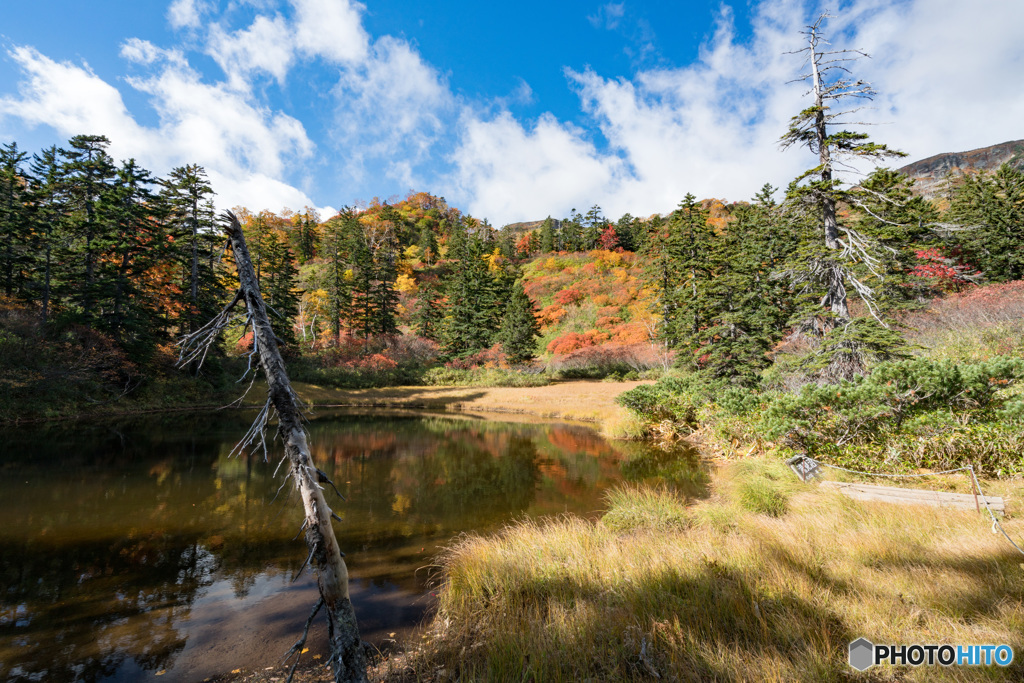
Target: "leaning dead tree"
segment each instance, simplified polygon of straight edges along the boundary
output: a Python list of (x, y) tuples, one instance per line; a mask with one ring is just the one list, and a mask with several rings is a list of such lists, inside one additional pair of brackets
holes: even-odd
[[(299, 400), (290, 383), (258, 284), (239, 221), (232, 212), (225, 212), (222, 217), (236, 263), (239, 287), (233, 298), (213, 320), (181, 341), (179, 365), (202, 361), (220, 333), (229, 323), (240, 318), (253, 329), (253, 348), (249, 358), (257, 357), (268, 384), (268, 398), (258, 417), (240, 444), (240, 448), (259, 442), (266, 454), (265, 431), (275, 413), (277, 418), (277, 433), (284, 445), (285, 459), (289, 464), (285, 485), (290, 477), (301, 499), (304, 512), (303, 530), (309, 553), (303, 568), (309, 563), (315, 568), (320, 597), (305, 625), (303, 635), (285, 657), (296, 656), (291, 672), (295, 670), (313, 618), (321, 608), (326, 608), (331, 652), (331, 663), (335, 682), (366, 681), (366, 660), (348, 589), (348, 572), (331, 523), (334, 514), (326, 503), (321, 483), (333, 483), (313, 463), (303, 427)], [(246, 311), (240, 315), (234, 312), (238, 303), (244, 303)]]

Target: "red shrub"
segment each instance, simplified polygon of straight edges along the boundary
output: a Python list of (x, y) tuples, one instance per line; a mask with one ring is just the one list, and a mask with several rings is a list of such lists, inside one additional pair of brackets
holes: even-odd
[(548, 352), (558, 355), (567, 354), (582, 348), (600, 344), (609, 339), (609, 335), (605, 333), (594, 330), (590, 330), (581, 335), (574, 332), (570, 332), (551, 341), (547, 347)]
[(538, 323), (544, 328), (558, 323), (567, 313), (565, 309), (556, 304), (552, 304), (542, 309), (537, 316)]
[(583, 299), (584, 295), (576, 286), (574, 286), (562, 290), (555, 295), (554, 300), (557, 304), (563, 305), (567, 305), (576, 303)]

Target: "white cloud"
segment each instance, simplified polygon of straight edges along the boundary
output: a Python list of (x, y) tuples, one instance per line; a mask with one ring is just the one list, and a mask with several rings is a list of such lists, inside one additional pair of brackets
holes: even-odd
[(228, 77), (231, 87), (237, 90), (249, 89), (251, 74), (262, 71), (271, 74), (281, 86), (294, 60), (292, 28), (282, 16), (269, 17), (259, 15), (248, 28), (228, 33), (218, 24), (212, 25), (207, 38), (207, 50)]
[(362, 25), (361, 15), (365, 8), (362, 4), (348, 0), (290, 0), (295, 10), (295, 36), (296, 46), (308, 55), (319, 56), (340, 64), (359, 61), (365, 58), (368, 50), (369, 38)]
[(595, 15), (588, 15), (587, 19), (594, 28), (604, 28), (610, 30), (618, 28), (619, 24), (625, 13), (625, 3), (608, 3), (601, 6)]
[(79, 67), (67, 62), (56, 62), (29, 47), (15, 47), (8, 53), (21, 68), (25, 77), (20, 88), (20, 97), (8, 95), (0, 99), (0, 116), (19, 118), (31, 126), (43, 124), (51, 126), (67, 137), (82, 134), (105, 134), (114, 141), (114, 150), (125, 156), (142, 156), (152, 150), (156, 142), (152, 133), (139, 126), (127, 110), (118, 90), (101, 79), (86, 66)]
[(362, 171), (362, 165), (366, 158), (388, 158), (388, 176), (400, 181), (408, 188), (418, 183), (412, 168), (436, 151), (434, 145), (443, 127), (442, 117), (453, 107), (453, 98), (444, 80), (407, 42), (385, 35), (374, 43), (365, 61), (357, 67), (342, 71), (335, 93), (337, 105), (335, 116), (337, 123), (335, 133), (339, 147), (352, 159), (349, 174), (357, 177)]
[(468, 209), (473, 214), (507, 222), (550, 213), (558, 217), (570, 203), (581, 208), (594, 200), (593, 189), (612, 186), (622, 169), (617, 159), (600, 156), (592, 145), (584, 140), (581, 131), (559, 122), (550, 114), (543, 115), (529, 131), (506, 111), (486, 121), (471, 115), (463, 122), (463, 134), (455, 154), (458, 168), (454, 181), (461, 196), (470, 197)]
[(160, 51), (147, 44), (129, 42), (123, 48), (127, 56), (152, 63), (167, 57), (154, 75), (146, 78), (128, 78), (128, 84), (149, 95), (160, 120), (156, 127), (141, 126), (129, 112), (119, 91), (86, 67), (52, 60), (32, 48), (16, 47), (10, 53), (26, 75), (17, 95), (0, 98), (0, 116), (18, 118), (30, 125), (49, 125), (66, 137), (84, 133), (106, 135), (111, 141), (110, 153), (117, 158), (133, 157), (159, 175), (180, 164), (195, 163), (205, 166), (211, 178), (217, 178), (218, 206), (224, 208), (240, 204), (278, 210), (287, 204), (296, 208), (315, 204), (307, 195), (279, 180), (291, 163), (310, 156), (314, 148), (301, 123), (294, 118), (264, 109), (223, 84), (205, 84), (196, 72), (171, 58), (177, 53)]
[[(800, 0), (786, 0), (753, 6), (752, 36), (739, 42), (730, 9), (724, 7), (714, 33), (691, 66), (640, 70), (628, 79), (607, 78), (591, 70), (565, 72), (579, 96), (586, 132), (545, 115), (532, 129), (505, 112), (495, 116), (467, 112), (462, 125), (451, 180), (475, 214), (489, 216), (496, 224), (546, 215), (566, 215), (570, 208), (599, 203), (610, 216), (628, 211), (638, 215), (671, 210), (687, 191), (702, 197), (748, 200), (766, 180), (782, 187), (815, 160), (803, 148), (781, 152), (777, 144), (791, 117), (808, 104), (803, 83), (786, 84), (801, 73), (800, 57), (784, 53), (801, 47), (800, 30), (814, 18)], [(865, 48), (874, 58), (853, 63), (854, 74), (871, 81), (879, 91), (875, 111), (864, 111), (862, 117), (885, 125), (863, 128), (872, 138), (908, 152), (913, 160), (945, 151), (959, 151), (1024, 137), (1024, 90), (1013, 87), (1024, 67), (1018, 28), (1024, 24), (1024, 3), (994, 2), (982, 12), (956, 0), (853, 0), (826, 28), (836, 47)]]
[(202, 14), (209, 9), (207, 3), (202, 0), (174, 0), (168, 8), (167, 16), (168, 20), (172, 27), (177, 28), (196, 28), (200, 27)]

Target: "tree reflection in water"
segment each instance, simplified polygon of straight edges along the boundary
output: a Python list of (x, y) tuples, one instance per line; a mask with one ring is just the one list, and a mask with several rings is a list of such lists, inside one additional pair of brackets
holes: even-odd
[[(247, 608), (275, 593), (287, 601), (291, 578), (305, 559), (304, 544), (294, 539), (300, 523), (300, 507), (284, 493), (273, 503), (281, 479), (272, 476), (276, 462), (228, 455), (248, 425), (248, 414), (220, 413), (212, 416), (175, 416), (11, 430), (0, 435), (0, 678), (10, 681), (126, 681), (166, 671), (164, 681), (183, 680), (182, 651), (225, 654), (198, 641), (214, 636), (239, 639), (239, 652), (256, 652), (273, 664), (288, 645), (257, 644), (246, 651), (240, 641), (256, 632), (224, 633), (217, 622), (227, 601)], [(345, 504), (330, 491), (327, 497), (343, 520), (336, 527), (352, 573), (357, 616), (377, 629), (392, 630), (417, 621), (424, 612), (427, 575), (418, 571), (455, 533), (490, 530), (514, 518), (568, 512), (591, 514), (601, 508), (603, 492), (620, 479), (619, 462), (643, 460), (646, 446), (608, 443), (588, 429), (566, 425), (529, 425), (450, 418), (335, 414), (319, 416), (309, 426), (313, 456), (349, 500)], [(283, 637), (294, 638), (310, 605), (299, 599), (281, 621)], [(249, 659), (239, 663), (220, 660), (189, 663), (191, 673), (263, 664)], [(693, 471), (688, 495), (699, 495), (704, 477), (695, 459), (688, 457), (672, 471)], [(385, 608), (390, 596), (403, 604)]]

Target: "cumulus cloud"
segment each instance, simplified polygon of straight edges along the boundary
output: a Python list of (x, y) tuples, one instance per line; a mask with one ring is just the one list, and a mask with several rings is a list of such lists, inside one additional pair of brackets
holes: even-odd
[[(608, 78), (592, 70), (565, 69), (568, 83), (578, 94), (586, 130), (546, 115), (535, 124), (518, 121), (507, 112), (467, 115), (461, 127), (452, 181), (475, 214), (491, 216), (495, 223), (569, 213), (569, 208), (599, 203), (609, 214), (667, 212), (689, 191), (701, 197), (750, 198), (766, 180), (780, 187), (815, 162), (806, 150), (779, 151), (778, 143), (790, 117), (808, 105), (805, 85), (786, 82), (800, 75), (800, 57), (784, 53), (801, 47), (799, 31), (814, 18), (801, 1), (763, 2), (753, 9), (750, 36), (741, 40), (728, 7), (723, 7), (716, 26), (693, 65), (638, 70), (631, 78)], [(987, 8), (982, 29), (976, 10), (955, 0), (884, 2), (877, 0), (853, 0), (826, 28), (836, 47), (864, 48), (874, 58), (851, 65), (856, 75), (872, 82), (880, 93), (870, 109), (858, 116), (883, 125), (861, 129), (918, 159), (944, 151), (968, 149), (1023, 137), (1024, 92), (1011, 85), (1024, 66), (1018, 27), (1024, 24), (1024, 4), (999, 2)]]
[(340, 64), (360, 61), (367, 55), (369, 38), (362, 25), (361, 15), (365, 8), (362, 4), (348, 0), (290, 0), (296, 12), (295, 38), (297, 47), (307, 54), (323, 57)]
[(270, 17), (259, 15), (248, 28), (228, 33), (218, 23), (211, 26), (207, 41), (207, 50), (228, 77), (231, 88), (242, 90), (249, 88), (251, 75), (258, 72), (270, 73), (280, 84), (284, 84), (285, 78), (294, 60), (294, 52), (292, 44), (292, 29), (282, 16)]
[(168, 20), (172, 27), (177, 28), (198, 28), (201, 23), (202, 14), (209, 10), (208, 3), (201, 0), (174, 0), (170, 5), (168, 9), (167, 16)]
[[(130, 86), (151, 96), (151, 102), (160, 117), (156, 127), (141, 126), (127, 109), (120, 92), (85, 66), (55, 61), (29, 47), (15, 47), (10, 53), (25, 74), (17, 95), (0, 98), (0, 115), (17, 117), (30, 125), (49, 125), (66, 137), (84, 133), (106, 135), (111, 141), (111, 154), (117, 158), (133, 157), (160, 174), (179, 164), (197, 163), (206, 167), (211, 178), (217, 178), (218, 205), (226, 208), (240, 203), (278, 209), (286, 205), (299, 207), (314, 203), (308, 196), (274, 177), (282, 175), (288, 162), (310, 156), (314, 148), (301, 123), (291, 117), (261, 108), (223, 84), (205, 84), (196, 72), (178, 60), (179, 54), (160, 50), (142, 41), (125, 43), (125, 56), (144, 63), (161, 63), (154, 76), (126, 79)], [(286, 204), (265, 203), (282, 201)]]
[(505, 111), (489, 120), (469, 116), (462, 124), (462, 138), (455, 154), (458, 167), (456, 188), (460, 196), (470, 197), (469, 211), (474, 214), (510, 221), (552, 213), (558, 217), (568, 204), (580, 207), (590, 206), (595, 188), (613, 187), (623, 169), (619, 159), (600, 155), (593, 145), (586, 141), (581, 131), (545, 113), (529, 130)]
[(339, 146), (349, 151), (357, 162), (369, 157), (401, 159), (402, 165), (391, 163), (392, 174), (410, 187), (416, 180), (410, 169), (435, 151), (434, 144), (442, 127), (442, 115), (453, 106), (452, 94), (438, 72), (432, 67), (406, 42), (386, 35), (373, 44), (367, 60), (357, 67), (342, 72), (335, 93), (337, 103), (335, 132)]
[[(565, 85), (578, 99), (578, 111), (562, 120), (547, 112), (529, 119), (517, 118), (509, 109), (538, 102), (526, 81), (506, 96), (487, 99), (452, 92), (445, 77), (408, 40), (370, 35), (363, 26), (364, 5), (352, 0), (236, 0), (218, 15), (211, 0), (172, 0), (166, 13), (171, 27), (188, 30), (187, 39), (169, 49), (135, 37), (123, 42), (120, 55), (131, 64), (131, 77), (103, 79), (85, 64), (56, 61), (25, 45), (8, 50), (22, 77), (17, 89), (0, 95), (0, 121), (52, 127), (65, 136), (88, 132), (109, 135), (116, 157), (134, 157), (160, 174), (181, 163), (202, 163), (216, 184), (222, 206), (299, 207), (310, 203), (308, 179), (316, 173), (364, 192), (388, 194), (397, 187), (428, 189), (497, 224), (601, 205), (609, 215), (667, 212), (688, 192), (734, 200), (748, 199), (767, 181), (782, 186), (815, 161), (805, 150), (780, 151), (777, 145), (790, 117), (808, 104), (803, 84), (786, 83), (800, 73), (800, 57), (783, 53), (801, 47), (799, 30), (815, 17), (804, 0), (753, 2), (741, 28), (725, 4), (692, 65), (640, 64), (626, 77), (603, 73), (581, 63), (564, 65)], [(905, 150), (914, 158), (1023, 138), (1024, 90), (1013, 87), (1024, 65), (1018, 27), (1024, 24), (1024, 3), (991, 2), (982, 14), (960, 0), (850, 0), (826, 27), (837, 47), (862, 47), (874, 57), (852, 65), (856, 75), (872, 82), (881, 94), (862, 117), (885, 124), (865, 130), (877, 140)], [(608, 2), (590, 19), (599, 28), (616, 31), (640, 58), (652, 50), (657, 37), (624, 3)], [(325, 129), (317, 147), (295, 113), (312, 92), (318, 99), (311, 130)], [(129, 90), (144, 95), (159, 120), (148, 126), (125, 105)], [(196, 48), (215, 60), (224, 75), (200, 75), (190, 58)], [(240, 1), (254, 17), (242, 26), (231, 24)], [(315, 61), (317, 69), (297, 69)]]

